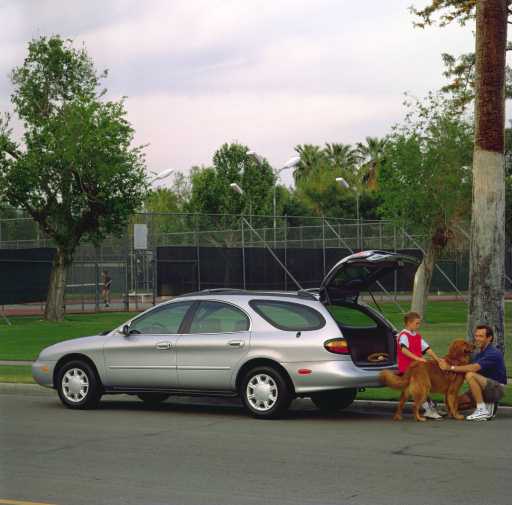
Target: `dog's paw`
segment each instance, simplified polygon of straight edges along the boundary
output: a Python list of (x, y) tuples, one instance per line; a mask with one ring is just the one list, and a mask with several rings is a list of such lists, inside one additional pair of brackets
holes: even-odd
[(402, 416), (400, 415), (394, 415), (393, 418), (394, 421), (398, 421), (402, 420)]
[(416, 421), (422, 422), (426, 422), (427, 420), (427, 418), (426, 417), (418, 416), (416, 417)]

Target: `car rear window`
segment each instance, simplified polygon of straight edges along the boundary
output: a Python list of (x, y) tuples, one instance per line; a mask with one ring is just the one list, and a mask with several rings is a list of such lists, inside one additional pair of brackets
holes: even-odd
[(252, 300), (249, 305), (262, 317), (268, 322), (277, 328), (288, 331), (299, 331), (316, 330), (322, 328), (326, 322), (323, 316), (317, 311), (308, 306), (296, 303), (268, 300)]

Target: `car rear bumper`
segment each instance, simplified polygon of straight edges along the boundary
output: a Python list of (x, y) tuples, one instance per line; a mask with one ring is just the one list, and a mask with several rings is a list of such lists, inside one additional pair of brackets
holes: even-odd
[(338, 360), (334, 361), (280, 363), (287, 370), (293, 382), (296, 393), (301, 394), (344, 388), (375, 387), (382, 386), (378, 378), (379, 371), (386, 369), (394, 369), (397, 367), (382, 367), (362, 368), (358, 367), (350, 360)]
[(35, 381), (39, 384), (45, 387), (53, 388), (53, 375), (56, 362), (54, 361), (44, 361), (36, 360), (32, 365), (32, 375)]

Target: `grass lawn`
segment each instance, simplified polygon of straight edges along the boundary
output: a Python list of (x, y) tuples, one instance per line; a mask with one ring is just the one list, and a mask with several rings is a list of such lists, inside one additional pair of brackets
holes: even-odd
[(16, 383), (35, 384), (31, 374), (31, 366), (18, 365), (10, 366), (4, 365), (0, 365), (0, 382), (11, 383)]
[(0, 321), (0, 360), (35, 360), (42, 349), (50, 345), (67, 339), (98, 334), (105, 330), (113, 329), (136, 314), (122, 312), (120, 313), (107, 313), (89, 314), (67, 315), (62, 323), (47, 322), (36, 316), (10, 317), (11, 326), (6, 325), (5, 321)]
[[(51, 323), (44, 321), (39, 317), (11, 317), (12, 327), (0, 320), (0, 360), (34, 360), (42, 348), (54, 343), (71, 338), (90, 335), (119, 326), (124, 321), (134, 316), (134, 313), (112, 313), (68, 315), (63, 323)], [(450, 341), (456, 338), (464, 338), (466, 333), (467, 305), (463, 302), (453, 302), (437, 301), (429, 303), (424, 322), (420, 331), (437, 354), (442, 356), (446, 354)], [(30, 367), (20, 366), (0, 366), (0, 382), (32, 382)], [(395, 400), (399, 398), (399, 392), (385, 388), (375, 388), (359, 394), (358, 399)], [(381, 307), (385, 315), (397, 328), (401, 330), (403, 316), (396, 305), (392, 303), (382, 303)], [(507, 301), (505, 322), (507, 329), (512, 326), (512, 303)], [(508, 386), (506, 395), (501, 403), (512, 405), (512, 386)], [(510, 375), (512, 375), (512, 352), (506, 353), (506, 364)], [(510, 350), (512, 345), (512, 338), (507, 337), (506, 347)], [(402, 310), (408, 310), (408, 304), (401, 302)]]
[[(463, 302), (457, 302), (435, 301), (429, 303), (427, 307), (426, 315), (420, 329), (421, 334), (439, 356), (444, 356), (447, 352), (449, 344), (453, 339), (466, 337), (467, 305)], [(512, 301), (507, 301), (505, 305), (505, 319), (506, 337), (506, 347), (505, 362), (509, 376), (512, 376), (512, 338), (510, 335), (510, 330), (512, 323)], [(403, 317), (398, 308), (395, 304), (386, 303), (381, 305), (383, 311), (386, 316), (399, 330), (403, 328)], [(401, 301), (402, 310), (408, 311), (409, 305)]]

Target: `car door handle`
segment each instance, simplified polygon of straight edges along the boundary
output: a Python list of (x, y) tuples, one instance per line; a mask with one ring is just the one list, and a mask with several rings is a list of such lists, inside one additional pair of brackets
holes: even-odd
[(159, 350), (166, 350), (171, 349), (172, 346), (171, 343), (167, 342), (158, 342), (155, 347)]
[(243, 347), (244, 345), (244, 341), (238, 340), (232, 340), (228, 342), (228, 345), (232, 347)]

